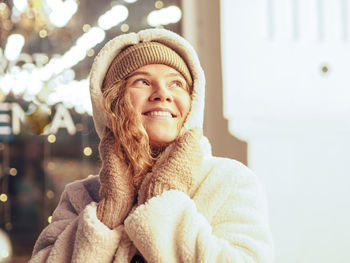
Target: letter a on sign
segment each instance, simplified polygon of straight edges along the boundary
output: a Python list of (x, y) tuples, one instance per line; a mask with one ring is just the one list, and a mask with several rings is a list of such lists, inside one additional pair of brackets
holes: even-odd
[(70, 135), (74, 135), (76, 132), (76, 128), (74, 124), (71, 116), (68, 110), (62, 104), (58, 104), (56, 107), (56, 112), (52, 122), (52, 124), (50, 128), (50, 132), (56, 134), (59, 128), (66, 128), (68, 132)]

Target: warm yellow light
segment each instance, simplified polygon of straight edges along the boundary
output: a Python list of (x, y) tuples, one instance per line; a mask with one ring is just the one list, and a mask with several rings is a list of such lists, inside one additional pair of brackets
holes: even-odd
[(53, 191), (52, 190), (48, 190), (46, 193), (47, 198), (49, 199), (53, 199), (55, 195)]
[(84, 155), (89, 156), (92, 154), (92, 149), (89, 147), (85, 147), (83, 151)]
[(2, 19), (8, 19), (10, 16), (10, 11), (7, 5), (3, 3), (0, 3), (0, 15)]
[(8, 200), (8, 196), (6, 194), (2, 193), (1, 195), (0, 193), (0, 201), (2, 202), (6, 202)]
[(95, 176), (93, 174), (89, 174), (88, 177), (89, 178)]
[(7, 5), (4, 3), (0, 3), (0, 11), (4, 11), (6, 9)]
[(52, 134), (50, 134), (47, 139), (49, 143), (55, 143), (56, 141), (56, 136)]
[(89, 49), (87, 52), (87, 56), (90, 57), (94, 56), (95, 53), (94, 49)]
[(52, 216), (49, 216), (48, 219), (48, 223), (51, 223), (52, 221)]
[[(49, 61), (49, 60), (48, 56), (44, 55), (42, 61), (43, 64), (47, 64)], [(50, 111), (48, 114), (51, 114), (51, 112), (50, 108), (48, 111)]]
[(17, 169), (15, 168), (10, 168), (9, 173), (11, 176), (16, 176), (17, 174)]
[(159, 9), (163, 8), (164, 4), (163, 1), (157, 1), (155, 2), (155, 6), (158, 10)]
[(121, 26), (121, 30), (122, 32), (126, 32), (129, 31), (129, 25), (127, 24), (122, 24)]
[(47, 31), (44, 29), (43, 29), (39, 31), (39, 35), (42, 39), (43, 38), (47, 37)]
[(82, 30), (86, 33), (87, 32), (91, 29), (91, 25), (87, 24), (84, 24), (82, 29), (84, 29)]

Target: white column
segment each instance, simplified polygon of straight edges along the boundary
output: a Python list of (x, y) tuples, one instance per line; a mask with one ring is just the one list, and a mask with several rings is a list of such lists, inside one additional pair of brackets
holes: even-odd
[(249, 1), (231, 0), (221, 0), (221, 20), (224, 96), (224, 114), (229, 121), (230, 132), (248, 142), (248, 163), (265, 184), (270, 206), (271, 224), (276, 246), (276, 263), (309, 263), (350, 262), (348, 247), (350, 243), (350, 116), (350, 40), (348, 36), (349, 2), (344, 0), (253, 0)]

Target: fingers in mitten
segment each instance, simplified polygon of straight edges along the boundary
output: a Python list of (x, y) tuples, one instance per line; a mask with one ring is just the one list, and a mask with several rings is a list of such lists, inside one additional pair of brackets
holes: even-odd
[(150, 184), (147, 192), (147, 196), (146, 201), (153, 197), (160, 195), (164, 192), (173, 189), (178, 189), (174, 186), (171, 186), (170, 184), (163, 182), (155, 181)]
[(201, 129), (196, 127), (191, 129), (184, 134), (184, 135), (180, 137), (176, 143), (177, 147), (176, 145), (177, 151), (173, 153), (178, 154), (185, 154), (188, 152), (192, 152), (192, 151), (200, 149), (200, 140), (202, 136), (202, 131)]
[(97, 207), (97, 216), (99, 220), (111, 229), (113, 229), (123, 223), (123, 222), (127, 215), (130, 211), (134, 202), (133, 198), (131, 198), (128, 196), (121, 196), (117, 199), (109, 198), (105, 198), (100, 201)]
[(145, 203), (145, 202), (147, 198), (147, 193), (150, 183), (150, 182), (152, 178), (152, 173), (147, 173), (142, 182), (140, 188), (139, 186), (138, 197), (138, 205)]

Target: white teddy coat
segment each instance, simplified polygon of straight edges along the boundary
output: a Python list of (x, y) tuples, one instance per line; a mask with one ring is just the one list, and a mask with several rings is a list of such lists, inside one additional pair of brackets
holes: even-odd
[[(147, 262), (201, 262), (268, 263), (273, 262), (273, 246), (269, 228), (265, 197), (258, 179), (248, 168), (236, 161), (212, 156), (209, 143), (203, 136), (201, 143), (204, 158), (197, 182), (189, 196), (177, 190), (171, 190), (153, 198), (143, 205), (133, 208), (122, 225), (111, 230), (96, 218), (96, 208), (99, 201), (99, 180), (97, 176), (74, 182), (66, 186), (58, 206), (54, 212), (51, 224), (44, 229), (35, 245), (30, 263), (43, 262), (53, 262), (57, 263), (70, 262), (84, 263), (95, 262), (129, 262), (136, 253), (141, 253)], [(205, 78), (196, 53), (186, 40), (169, 31), (160, 29), (149, 29), (134, 33), (123, 35), (109, 41), (97, 56), (92, 67), (90, 78), (90, 89), (93, 106), (93, 115), (97, 132), (101, 138), (107, 123), (102, 104), (101, 85), (109, 65), (115, 56), (126, 46), (144, 41), (157, 41), (165, 44), (177, 51), (185, 60), (192, 74), (194, 85), (191, 111), (181, 132), (182, 133), (193, 127), (202, 127), (203, 119)]]

